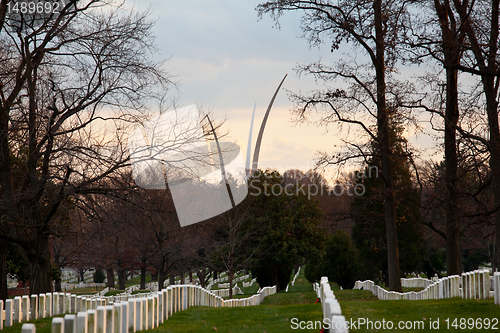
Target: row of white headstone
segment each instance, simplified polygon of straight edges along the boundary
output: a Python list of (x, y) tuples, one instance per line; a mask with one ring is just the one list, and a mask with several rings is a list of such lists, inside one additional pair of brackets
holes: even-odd
[(89, 309), (96, 309), (99, 305), (104, 305), (112, 299), (108, 297), (102, 298), (78, 296), (74, 294), (66, 293), (58, 293), (58, 292), (27, 296), (17, 296), (13, 299), (6, 299), (4, 311), (4, 302), (0, 299), (0, 329), (3, 329), (3, 326), (9, 327), (14, 324), (40, 318), (44, 318), (67, 313), (75, 313)]
[(313, 287), (317, 294), (317, 296), (321, 301), (323, 313), (323, 325), (326, 321), (329, 325), (329, 333), (348, 333), (348, 324), (345, 318), (342, 314), (340, 305), (331, 289), (329, 282), (327, 277), (322, 277), (319, 284), (314, 282)]
[[(490, 282), (489, 271), (485, 270), (475, 270), (475, 271), (464, 273), (460, 276), (456, 275), (442, 278), (433, 283), (428, 285), (424, 290), (417, 292), (412, 292), (401, 293), (387, 290), (377, 285), (372, 280), (360, 281), (356, 281), (355, 285), (353, 289), (358, 289), (369, 290), (381, 300), (392, 300), (403, 299), (412, 300), (439, 299), (456, 297), (460, 297), (468, 299), (488, 299), (490, 296)], [(496, 295), (495, 290), (500, 289), (500, 285), (491, 293)], [(500, 273), (495, 273), (495, 277)]]
[[(229, 297), (229, 288), (225, 289), (212, 290), (210, 291), (216, 295), (216, 296), (225, 297)], [(237, 286), (234, 286), (233, 289), (233, 295), (236, 295), (243, 294), (242, 290)]]
[[(63, 282), (63, 284), (67, 283), (68, 284), (77, 284), (80, 278), (80, 276), (79, 272), (74, 269), (68, 268), (64, 268), (61, 272), (61, 278)], [(92, 279), (95, 272), (87, 271), (84, 274), (84, 280), (87, 281)]]
[(106, 283), (87, 283), (82, 282), (78, 283), (61, 283), (61, 289), (62, 291), (66, 291), (74, 289), (83, 288), (88, 288), (105, 287), (106, 285)]
[[(232, 283), (234, 284), (236, 283), (250, 278), (251, 276), (247, 274), (233, 279)], [(229, 283), (220, 283), (220, 282), (217, 284), (218, 288), (229, 288)], [(225, 277), (224, 280), (227, 280), (227, 277)], [(211, 286), (213, 285), (212, 283)]]
[(185, 310), (189, 307), (199, 305), (203, 306), (226, 307), (257, 305), (267, 296), (276, 292), (276, 287), (265, 287), (260, 294), (245, 299), (225, 300), (198, 286), (188, 285), (175, 285), (147, 297), (131, 299), (126, 302), (115, 303), (111, 306), (98, 307), (96, 312), (92, 310), (78, 313), (75, 327), (73, 315), (68, 315), (63, 319), (54, 317), (52, 325), (52, 333), (132, 333), (137, 331), (156, 328), (164, 322), (170, 316), (178, 311)]
[(299, 267), (291, 282), (287, 285), (285, 292), (288, 292), (289, 286), (293, 286), (294, 285), (297, 278), (300, 272), (301, 266), (299, 266)]
[(254, 278), (249, 282), (242, 282), (242, 286), (246, 288), (247, 287), (251, 287), (257, 280), (258, 279)]
[(417, 277), (413, 278), (401, 278), (401, 283), (402, 287), (413, 288), (425, 288), (434, 283), (435, 281), (430, 280), (425, 278)]
[[(176, 312), (186, 309), (191, 306), (197, 306), (229, 307), (259, 305), (266, 296), (276, 293), (276, 287), (264, 287), (259, 293), (247, 298), (226, 300), (198, 286), (190, 285), (175, 285), (158, 292), (151, 293), (145, 297), (131, 297), (127, 300), (123, 299), (112, 304), (96, 303), (96, 307), (84, 308), (82, 303), (81, 307), (76, 306), (76, 314), (67, 314), (63, 317), (54, 317), (52, 323), (52, 333), (131, 333), (142, 330), (156, 328)], [(23, 324), (23, 332), (33, 332), (34, 324)]]
[(209, 291), (213, 285), (224, 282), (228, 280), (228, 278), (227, 274), (223, 273), (221, 273), (218, 278), (214, 279), (211, 280), (206, 287)]

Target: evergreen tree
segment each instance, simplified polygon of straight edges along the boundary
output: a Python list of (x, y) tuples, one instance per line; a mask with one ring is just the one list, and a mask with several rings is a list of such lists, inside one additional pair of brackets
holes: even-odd
[[(381, 280), (383, 278), (387, 280), (386, 232), (385, 228), (384, 215), (383, 181), (378, 172), (381, 164), (379, 151), (377, 142), (372, 142), (372, 148), (373, 154), (363, 172), (356, 172), (356, 185), (361, 184), (364, 188), (363, 195), (357, 196), (351, 205), (351, 214), (355, 223), (352, 236), (360, 253), (361, 260), (363, 264), (361, 268), (361, 276), (365, 279)], [(422, 269), (423, 255), (425, 251), (422, 233), (420, 229), (420, 195), (413, 185), (407, 142), (403, 135), (403, 127), (397, 110), (392, 110), (389, 125), (390, 130), (391, 164), (396, 203), (397, 228), (400, 268), (403, 275)]]
[(353, 242), (349, 233), (343, 230), (338, 230), (333, 234), (331, 234), (325, 246), (325, 250), (321, 256), (317, 256), (308, 261), (305, 270), (305, 277), (311, 282), (319, 281), (322, 276), (327, 276), (329, 280), (335, 282), (344, 289), (352, 289), (356, 281), (359, 277), (359, 270), (360, 266), (359, 257), (359, 253)]
[(323, 248), (326, 238), (324, 232), (318, 227), (322, 220), (323, 213), (316, 200), (310, 200), (306, 192), (289, 185), (283, 183), (281, 175), (277, 172), (259, 172), (257, 177), (250, 180), (250, 194), (248, 200), (252, 213), (249, 222), (262, 227), (252, 247), (259, 246), (260, 250), (258, 254), (250, 267), (252, 273), (261, 287), (279, 285), (278, 291), (285, 289), (290, 279), (295, 264), (301, 264), (307, 260), (318, 256)]

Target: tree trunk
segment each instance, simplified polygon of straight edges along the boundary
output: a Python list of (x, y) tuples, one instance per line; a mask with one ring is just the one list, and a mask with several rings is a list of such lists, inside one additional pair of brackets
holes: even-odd
[(456, 66), (460, 64), (461, 39), (463, 40), (463, 32), (457, 32), (456, 21), (450, 3), (446, 1), (442, 4), (440, 0), (434, 0), (434, 5), (437, 17), (438, 17), (442, 36), (441, 46), (444, 57), (444, 66), (446, 70), (446, 76), (447, 82), (446, 90), (445, 125), (444, 141), (445, 147), (445, 182), (447, 191), (446, 210), (446, 263), (448, 275), (457, 275), (461, 273), (460, 233), (457, 213), (459, 204), (458, 203), (459, 198), (457, 189), (458, 171), (458, 163), (456, 137), (456, 126), (458, 122), (459, 113), (458, 104), (458, 70)]
[(85, 271), (84, 269), (80, 269), (79, 271), (80, 277), (79, 276), (80, 282), (84, 283), (84, 275)]
[[(494, 197), (495, 207), (500, 207), (500, 150), (498, 150), (494, 153), (492, 152), (490, 159), (490, 165), (492, 172), (492, 184), (494, 192)], [(495, 236), (496, 268), (500, 267), (500, 252), (499, 254), (500, 246), (500, 213), (498, 210), (495, 214)], [(500, 149), (500, 142), (495, 143), (496, 149)], [(494, 139), (500, 141), (500, 138)]]
[(158, 291), (161, 291), (163, 288), (163, 284), (166, 278), (166, 276), (163, 271), (164, 270), (159, 270), (158, 273)]
[[(0, 240), (0, 300), (1, 300), (5, 301), (8, 297), (7, 280), (7, 268), (6, 261), (8, 242), (5, 240)], [(1, 308), (0, 311), (2, 310)]]
[(233, 290), (232, 285), (234, 274), (234, 273), (231, 269), (228, 273), (228, 277), (229, 291), (229, 299), (232, 299), (233, 295)]
[(140, 289), (142, 290), (146, 289), (146, 285), (145, 287), (146, 281), (146, 274), (147, 268), (144, 262), (143, 263), (140, 268), (141, 272), (140, 285)]
[(59, 278), (58, 277), (55, 281), (55, 286), (54, 291), (57, 292), (62, 292), (61, 279)]
[(457, 188), (458, 172), (457, 168), (458, 162), (456, 139), (456, 126), (458, 122), (458, 72), (456, 69), (446, 68), (447, 81), (446, 100), (445, 123), (445, 178), (448, 195), (446, 205), (446, 253), (447, 275), (459, 275), (461, 271), (460, 235), (457, 215), (458, 205), (458, 197)]
[(114, 272), (113, 268), (109, 268), (106, 270), (107, 276), (107, 287), (113, 288), (115, 287), (114, 278)]
[(200, 284), (202, 288), (206, 288), (207, 282), (206, 284), (207, 280), (207, 277), (205, 273), (205, 275), (198, 273), (198, 277), (200, 282)]
[(126, 275), (126, 271), (120, 268), (119, 270), (118, 268), (118, 276), (119, 286), (119, 290), (125, 290)]
[[(500, 130), (498, 116), (498, 101), (496, 100), (497, 92), (495, 88), (495, 80), (493, 76), (483, 76), (482, 80), (485, 92), (487, 105), (487, 111), (490, 136), (490, 164), (492, 181), (492, 185), (494, 196), (494, 207), (496, 208), (500, 207)], [(499, 253), (500, 245), (500, 210), (495, 211), (495, 238), (496, 260), (496, 267), (500, 267), (500, 257)]]
[[(486, 99), (488, 120), (490, 136), (490, 165), (492, 176), (492, 184), (494, 196), (494, 208), (500, 207), (500, 129), (498, 115), (498, 89), (495, 83), (495, 76), (489, 75), (483, 75), (482, 78), (483, 87)], [(497, 60), (499, 29), (499, 0), (493, 0), (491, 3), (491, 10), (492, 16), (490, 30), (490, 34), (489, 53), (487, 58), (488, 68), (483, 70), (494, 72), (498, 70)], [(496, 259), (496, 268), (500, 267), (500, 257), (499, 253), (500, 247), (500, 210), (495, 211), (495, 237)], [(477, 55), (476, 58), (479, 58), (479, 51)], [(479, 62), (484, 64), (484, 60)], [(500, 78), (496, 78), (497, 82)]]
[(394, 195), (393, 188), (391, 160), (391, 152), (389, 140), (389, 117), (386, 102), (385, 61), (385, 35), (383, 26), (382, 5), (382, 0), (375, 0), (373, 4), (374, 12), (376, 39), (376, 56), (375, 63), (377, 90), (377, 127), (381, 158), (382, 172), (384, 183), (384, 197), (386, 232), (389, 284), (390, 291), (395, 291), (402, 292), (400, 277), (396, 216)]
[(193, 274), (190, 268), (189, 273), (189, 282), (192, 283), (193, 281)]
[(28, 258), (28, 266), (30, 286), (30, 295), (52, 292), (52, 274), (51, 257), (49, 247), (49, 237), (47, 233), (39, 232), (36, 240), (32, 244), (34, 245), (28, 252), (26, 257)]
[(477, 65), (481, 72), (481, 78), (486, 101), (486, 108), (488, 120), (490, 138), (489, 139), (490, 163), (493, 193), (494, 194), (495, 220), (495, 237), (496, 267), (500, 267), (500, 257), (499, 253), (500, 247), (500, 210), (497, 209), (500, 207), (500, 130), (498, 116), (498, 76), (494, 74), (497, 73), (499, 68), (497, 59), (498, 55), (499, 20), (500, 0), (492, 0), (490, 9), (491, 19), (484, 23), (490, 23), (489, 28), (489, 40), (487, 44), (488, 49), (485, 53), (481, 44), (479, 34), (473, 27), (469, 18), (470, 11), (467, 7), (469, 2), (455, 0), (454, 4), (459, 13), (465, 29), (468, 35), (470, 44), (476, 60)]
[(279, 282), (278, 274), (277, 269), (274, 269), (272, 280), (272, 285), (276, 286), (276, 292), (280, 292), (282, 290), (280, 285)]
[(200, 282), (200, 284), (202, 288), (206, 288), (207, 283), (210, 277), (210, 270), (205, 268), (200, 268), (202, 269), (197, 269), (197, 275)]
[(171, 274), (169, 274), (169, 284), (171, 285), (175, 285), (175, 276)]
[(182, 270), (180, 273), (180, 282), (182, 285), (185, 284), (185, 274)]

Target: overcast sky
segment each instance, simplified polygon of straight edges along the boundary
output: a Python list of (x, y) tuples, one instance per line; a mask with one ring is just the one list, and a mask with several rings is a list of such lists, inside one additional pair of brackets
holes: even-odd
[[(317, 150), (332, 152), (342, 144), (334, 127), (327, 133), (325, 128), (318, 128), (313, 125), (297, 125), (291, 122), (290, 108), (294, 105), (288, 99), (286, 90), (307, 92), (318, 87), (311, 78), (297, 77), (294, 68), (299, 64), (308, 64), (316, 61), (321, 57), (323, 61), (332, 63), (341, 57), (345, 57), (345, 52), (352, 53), (352, 48), (331, 53), (328, 43), (320, 48), (308, 48), (308, 43), (302, 36), (299, 13), (287, 13), (280, 21), (281, 29), (277, 29), (268, 15), (259, 21), (255, 7), (261, 2), (252, 0), (185, 0), (181, 1), (167, 0), (142, 0), (135, 3), (136, 8), (150, 9), (152, 18), (157, 20), (155, 31), (161, 59), (169, 59), (166, 64), (168, 70), (179, 83), (179, 89), (171, 94), (178, 98), (178, 106), (185, 106), (195, 103), (207, 110), (211, 109), (218, 118), (227, 117), (226, 127), (230, 132), (230, 138), (240, 145), (245, 157), (253, 105), (257, 102), (252, 149), (265, 111), (274, 91), (285, 74), (289, 74), (276, 100), (270, 115), (263, 139), (259, 167), (263, 168), (270, 167), (283, 171), (289, 168), (309, 168), (313, 166)], [(426, 139), (424, 145), (432, 145), (432, 140)]]

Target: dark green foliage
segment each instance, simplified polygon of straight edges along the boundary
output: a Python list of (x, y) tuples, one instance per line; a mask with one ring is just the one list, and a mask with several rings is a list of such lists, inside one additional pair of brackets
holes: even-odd
[[(263, 265), (255, 265), (252, 269), (252, 274), (256, 277), (257, 281), (260, 286), (272, 286), (278, 283), (280, 290), (285, 290), (287, 286), (291, 279), (291, 274), (294, 269), (290, 269), (284, 265), (280, 265), (280, 263), (269, 263), (274, 266), (267, 268)], [(262, 260), (261, 263), (266, 264)]]
[(427, 276), (429, 278), (433, 277), (436, 274), (440, 275), (440, 272), (445, 270), (445, 266), (444, 264), (446, 256), (446, 252), (445, 248), (441, 248), (437, 249), (430, 249), (427, 253), (425, 260), (423, 262), (423, 271)]
[(330, 282), (334, 282), (346, 289), (351, 289), (354, 285), (355, 281), (359, 278), (359, 272), (360, 264), (358, 251), (353, 243), (349, 234), (342, 230), (338, 230), (331, 235), (326, 243), (326, 248), (322, 255), (309, 261), (305, 269), (305, 275), (308, 280), (312, 282), (317, 281), (323, 276), (327, 276)]
[(94, 274), (93, 279), (94, 283), (104, 283), (106, 276), (104, 272), (101, 268), (97, 268)]
[(60, 284), (61, 280), (62, 273), (60, 269), (55, 263), (51, 263), (52, 270), (51, 277), (52, 275), (52, 280)]
[[(361, 275), (363, 279), (380, 280), (387, 276), (386, 228), (384, 215), (383, 180), (378, 171), (381, 164), (377, 144), (372, 143), (373, 155), (364, 171), (356, 173), (356, 185), (362, 185), (365, 190), (363, 196), (357, 196), (351, 205), (351, 215), (355, 222), (352, 233), (356, 246), (360, 252), (362, 264)], [(413, 185), (406, 145), (406, 139), (402, 136), (403, 128), (397, 120), (398, 115), (394, 110), (391, 119), (390, 143), (393, 156), (391, 157), (394, 195), (396, 202), (397, 230), (400, 268), (402, 277), (406, 274), (421, 270), (425, 249), (423, 237), (420, 227), (421, 218), (420, 213), (420, 195)]]
[(16, 279), (21, 282), (26, 282), (28, 279), (28, 265), (20, 253), (20, 249), (16, 244), (12, 244), (8, 246), (7, 257), (7, 272)]
[(480, 248), (478, 249), (472, 249), (463, 251), (463, 271), (465, 272), (472, 271), (478, 269), (480, 265), (482, 265), (486, 264), (489, 260), (488, 256), (485, 255), (483, 251), (482, 252)]
[(254, 240), (252, 248), (259, 248), (257, 257), (249, 266), (252, 273), (262, 287), (266, 286), (279, 285), (280, 290), (285, 288), (289, 281), (294, 265), (302, 263), (306, 260), (319, 255), (325, 240), (324, 232), (317, 227), (322, 221), (323, 213), (315, 200), (310, 200), (305, 192), (298, 191), (293, 187), (288, 186), (288, 192), (294, 195), (285, 195), (281, 177), (278, 172), (261, 172), (258, 176), (250, 180), (250, 188), (249, 203), (251, 207), (253, 223), (261, 226), (259, 234)]

